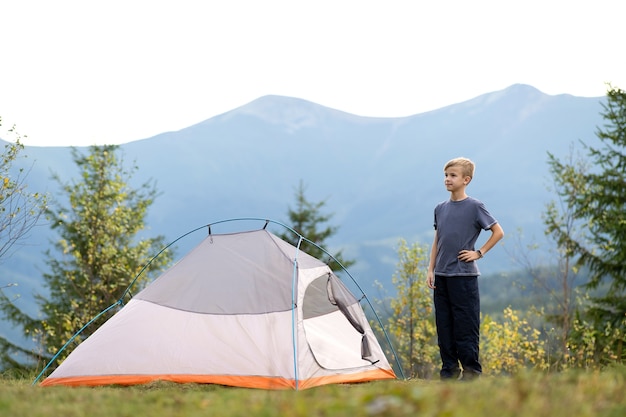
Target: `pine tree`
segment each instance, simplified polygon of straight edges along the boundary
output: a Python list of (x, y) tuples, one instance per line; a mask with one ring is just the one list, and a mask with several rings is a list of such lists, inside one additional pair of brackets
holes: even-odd
[(626, 320), (626, 195), (625, 191), (626, 187), (626, 92), (617, 88), (610, 88), (607, 94), (607, 100), (603, 107), (603, 117), (606, 123), (595, 132), (603, 145), (598, 147), (585, 145), (590, 158), (590, 170), (582, 171), (575, 165), (560, 162), (554, 155), (550, 155), (551, 172), (558, 173), (556, 180), (561, 187), (559, 194), (572, 210), (576, 219), (585, 223), (585, 232), (583, 237), (573, 236), (565, 227), (555, 224), (547, 231), (556, 239), (560, 246), (565, 248), (578, 258), (578, 265), (589, 268), (591, 275), (588, 287), (595, 290), (605, 283), (608, 287), (604, 294), (593, 298), (593, 303), (587, 312), (597, 329), (604, 328), (608, 322), (611, 328), (600, 333), (617, 335), (598, 348), (616, 353), (612, 354), (619, 362), (625, 357), (623, 349)]
[[(47, 265), (51, 270), (43, 276), (48, 293), (36, 295), (43, 319), (39, 320), (28, 317), (14, 306), (2, 308), (13, 322), (22, 326), (26, 335), (34, 338), (40, 347), (39, 356), (30, 360), (48, 360), (81, 328), (100, 313), (120, 301), (129, 285), (137, 278), (133, 289), (137, 291), (172, 259), (172, 255), (166, 251), (148, 265), (142, 274), (138, 275), (155, 254), (165, 246), (163, 237), (144, 238), (145, 216), (156, 195), (156, 188), (148, 181), (136, 189), (129, 186), (132, 177), (137, 168), (126, 169), (117, 154), (119, 147), (112, 145), (92, 146), (88, 155), (82, 155), (76, 149), (72, 150), (73, 159), (80, 171), (79, 181), (64, 183), (56, 176), (67, 199), (67, 206), (58, 200), (48, 212), (53, 228), (61, 236), (55, 245), (56, 252), (47, 251)], [(88, 327), (74, 340), (78, 343), (90, 335), (108, 316), (103, 316)], [(15, 353), (24, 353), (19, 347), (13, 346)], [(5, 363), (12, 362), (5, 354)], [(60, 360), (69, 352), (59, 355)]]
[[(322, 226), (332, 218), (332, 214), (322, 214), (321, 210), (326, 204), (325, 200), (315, 203), (308, 201), (305, 195), (306, 188), (301, 180), (299, 186), (295, 193), (296, 203), (296, 208), (289, 208), (288, 215), (291, 227), (302, 236), (316, 245), (312, 245), (305, 241), (300, 245), (301, 249), (310, 255), (323, 261), (327, 261), (331, 269), (337, 270), (341, 267), (325, 253), (316, 246), (329, 250), (325, 246), (326, 240), (337, 232), (338, 227), (332, 226)], [(332, 254), (346, 269), (356, 261), (343, 258), (342, 249), (337, 252)], [(299, 238), (292, 233), (282, 233), (278, 237), (297, 246)]]

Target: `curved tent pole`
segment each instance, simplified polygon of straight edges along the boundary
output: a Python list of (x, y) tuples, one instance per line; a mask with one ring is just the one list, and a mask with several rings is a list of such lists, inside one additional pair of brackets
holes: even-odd
[[(79, 335), (90, 325), (96, 320), (115, 307), (124, 304), (123, 300), (127, 295), (138, 279), (155, 259), (177, 242), (183, 238), (197, 231), (207, 227), (210, 235), (210, 227), (214, 225), (239, 221), (266, 221), (262, 229), (265, 229), (269, 223), (279, 225), (295, 234), (299, 239), (296, 249), (296, 258), (294, 262), (294, 270), (293, 280), (295, 281), (297, 272), (297, 255), (300, 250), (301, 243), (304, 241), (318, 248), (336, 262), (349, 277), (359, 290), (362, 296), (367, 302), (377, 321), (395, 358), (396, 363), (403, 379), (406, 379), (397, 354), (382, 322), (366, 294), (356, 280), (350, 273), (345, 266), (326, 250), (316, 243), (306, 238), (294, 229), (286, 224), (271, 219), (252, 217), (244, 217), (238, 218), (228, 219), (206, 224), (184, 233), (164, 247), (146, 263), (131, 282), (118, 300), (114, 303), (99, 313), (72, 336), (58, 351), (51, 359), (33, 382), (32, 385), (36, 384), (53, 362), (69, 345)], [(296, 374), (296, 390), (297, 388), (297, 370), (296, 349), (295, 342), (296, 338), (294, 333), (292, 336), (294, 345), (294, 365)], [(292, 312), (293, 320), (295, 320), (295, 283), (292, 286)], [(295, 332), (295, 328), (291, 331)]]
[(116, 306), (121, 304), (120, 299), (117, 302), (111, 305), (102, 311), (93, 318), (72, 336), (57, 352), (46, 365), (33, 382), (32, 385), (35, 385), (49, 367), (56, 359), (67, 347), (70, 343), (74, 341), (77, 336), (85, 329), (100, 317)]
[(193, 233), (206, 227), (210, 228), (210, 224), (204, 225), (190, 231), (180, 236), (168, 244), (163, 248), (146, 263), (135, 277), (128, 286), (118, 301), (118, 304), (123, 304), (123, 300), (130, 291), (133, 286), (138, 279), (143, 273), (151, 264), (155, 259), (168, 249), (174, 244), (183, 238)]
[(86, 324), (77, 331), (57, 352), (49, 361), (33, 382), (32, 385), (36, 384), (46, 371), (57, 358), (69, 345), (73, 341), (90, 325), (103, 315), (115, 307), (124, 304), (123, 300), (130, 291), (134, 284), (152, 262), (166, 250), (179, 240), (188, 235), (208, 226), (206, 225), (192, 230), (178, 237), (163, 248), (146, 263), (127, 287), (120, 298), (114, 303), (99, 313)]

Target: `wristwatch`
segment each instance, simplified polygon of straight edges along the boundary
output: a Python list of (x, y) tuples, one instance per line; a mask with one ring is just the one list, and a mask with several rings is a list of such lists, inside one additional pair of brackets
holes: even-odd
[(478, 252), (479, 258), (479, 259), (483, 257), (483, 255), (481, 251), (480, 250), (476, 250), (477, 254)]

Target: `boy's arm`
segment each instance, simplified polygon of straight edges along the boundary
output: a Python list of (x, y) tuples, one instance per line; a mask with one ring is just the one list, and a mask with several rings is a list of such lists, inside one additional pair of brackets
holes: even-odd
[(477, 251), (463, 250), (459, 252), (458, 259), (465, 262), (469, 262), (480, 259), (483, 256), (491, 249), (494, 247), (497, 242), (503, 238), (504, 234), (503, 230), (499, 223), (495, 223), (489, 230), (491, 231), (491, 235), (481, 248), (479, 249), (480, 253)]
[(427, 286), (432, 289), (436, 288), (435, 287), (434, 282), (434, 273), (437, 251), (437, 233), (435, 229), (434, 239), (432, 245), (427, 275)]
[(495, 223), (490, 229), (491, 233), (490, 237), (480, 249), (483, 256), (491, 249), (495, 246), (495, 244), (503, 238), (504, 234), (503, 230), (499, 223)]

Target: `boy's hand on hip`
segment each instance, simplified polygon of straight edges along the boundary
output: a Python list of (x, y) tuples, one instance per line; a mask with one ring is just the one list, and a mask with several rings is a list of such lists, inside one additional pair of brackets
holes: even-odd
[(467, 250), (463, 250), (459, 252), (458, 259), (464, 262), (471, 262), (477, 260), (481, 258), (480, 254), (476, 251)]

